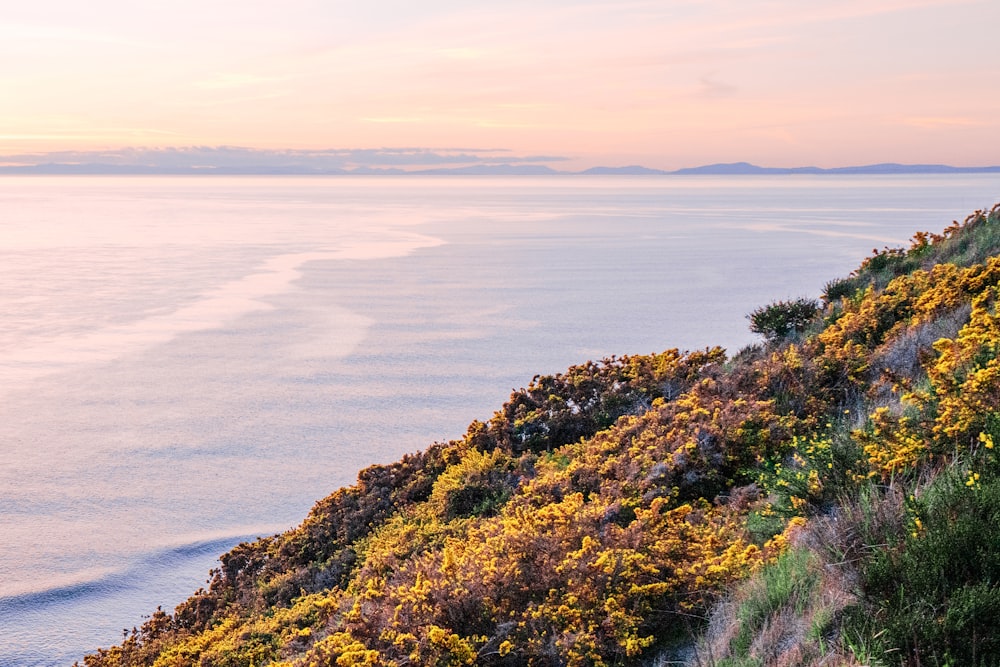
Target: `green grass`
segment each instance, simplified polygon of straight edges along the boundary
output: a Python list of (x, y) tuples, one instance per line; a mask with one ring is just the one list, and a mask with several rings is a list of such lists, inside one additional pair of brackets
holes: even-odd
[(769, 619), (785, 607), (793, 608), (797, 614), (801, 614), (807, 605), (819, 579), (812, 565), (812, 555), (807, 549), (793, 548), (785, 552), (773, 563), (764, 568), (756, 585), (751, 588), (747, 597), (740, 603), (737, 613), (739, 630), (731, 645), (731, 650), (736, 658), (744, 659), (749, 657), (750, 648), (754, 638)]

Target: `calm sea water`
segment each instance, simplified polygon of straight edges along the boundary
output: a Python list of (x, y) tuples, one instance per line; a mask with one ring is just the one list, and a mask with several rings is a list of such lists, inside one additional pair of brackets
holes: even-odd
[(159, 605), (169, 610), (204, 582), (218, 555), (241, 540), (285, 530), (302, 520), (315, 500), (354, 480), (358, 469), (461, 435), (472, 419), (487, 419), (515, 387), (588, 358), (721, 344), (733, 352), (752, 341), (744, 314), (775, 299), (819, 295), (826, 280), (847, 274), (875, 247), (903, 244), (916, 230), (936, 230), (1000, 199), (1000, 176), (895, 177), (487, 178), (0, 178), (0, 651), (0, 666), (69, 665), (90, 650), (113, 643)]

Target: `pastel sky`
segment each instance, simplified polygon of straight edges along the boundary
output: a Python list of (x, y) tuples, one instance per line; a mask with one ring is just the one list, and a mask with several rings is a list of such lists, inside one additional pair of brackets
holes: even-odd
[(505, 149), (514, 155), (567, 157), (559, 168), (635, 164), (666, 169), (743, 160), (769, 166), (843, 166), (888, 161), (976, 166), (1000, 163), (1000, 60), (993, 35), (1000, 21), (998, 0), (495, 0), (143, 0), (4, 0), (0, 5), (0, 155), (140, 147), (233, 146), (269, 149), (367, 149), (385, 147)]

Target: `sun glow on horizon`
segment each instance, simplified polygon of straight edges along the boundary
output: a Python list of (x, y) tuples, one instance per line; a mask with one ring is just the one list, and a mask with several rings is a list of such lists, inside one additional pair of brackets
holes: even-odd
[(147, 146), (248, 146), (262, 149), (409, 146), (501, 146), (517, 153), (564, 156), (575, 167), (636, 162), (663, 169), (742, 159), (762, 164), (834, 166), (885, 161), (992, 164), (1000, 137), (1000, 94), (991, 83), (1000, 79), (1000, 66), (987, 40), (966, 37), (1000, 21), (1000, 6), (987, 0), (838, 0), (817, 5), (792, 2), (583, 1), (473, 5), (437, 0), (416, 6), (399, 0), (382, 0), (362, 6), (301, 0), (281, 4), (178, 1), (167, 6), (96, 0), (85, 7), (64, 1), (44, 0), (30, 6), (5, 7), (0, 31), (1, 81), (6, 93), (0, 112), (2, 154)]

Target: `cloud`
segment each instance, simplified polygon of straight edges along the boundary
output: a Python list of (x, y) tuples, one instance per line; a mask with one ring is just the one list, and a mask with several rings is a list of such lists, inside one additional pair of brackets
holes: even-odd
[(424, 119), (419, 117), (405, 117), (400, 116), (396, 117), (365, 117), (360, 120), (370, 123), (417, 123), (424, 122)]
[(971, 118), (963, 117), (923, 116), (911, 117), (904, 118), (901, 122), (905, 125), (922, 129), (933, 129), (963, 127), (979, 127), (985, 124), (982, 122)]
[[(148, 128), (137, 128), (127, 127), (99, 129), (81, 127), (68, 129), (37, 132), (14, 132), (0, 133), (0, 141), (11, 142), (28, 142), (41, 140), (45, 141), (100, 140), (109, 141), (119, 139), (124, 135), (140, 138), (154, 138), (159, 139), (170, 136), (176, 136), (174, 132)], [(61, 153), (10, 155), (0, 155), (2, 159), (22, 158), (27, 162), (33, 163), (33, 158), (42, 155), (52, 155), (73, 154), (66, 152)]]
[(0, 27), (0, 40), (8, 44), (19, 41), (27, 43), (50, 42), (100, 44), (107, 44), (132, 48), (141, 48), (145, 46), (140, 42), (104, 32), (54, 24), (14, 22), (4, 22)]
[(195, 87), (206, 89), (229, 89), (270, 84), (280, 80), (278, 77), (269, 77), (243, 73), (220, 73), (210, 78), (194, 83)]
[(483, 60), (494, 54), (483, 49), (464, 47), (456, 47), (454, 48), (444, 48), (435, 50), (437, 54), (446, 58), (456, 60)]
[(467, 149), (413, 147), (366, 149), (272, 150), (225, 146), (193, 146), (165, 148), (126, 148), (104, 151), (66, 151), (0, 155), (0, 164), (28, 167), (47, 165), (101, 165), (125, 170), (132, 169), (157, 170), (224, 169), (249, 170), (263, 173), (269, 170), (303, 173), (330, 173), (359, 168), (458, 166), (494, 164), (501, 160), (509, 164), (548, 163), (569, 160), (565, 156), (542, 155), (512, 155), (504, 149)]
[[(813, 24), (828, 24), (832, 22), (848, 21), (890, 14), (913, 12), (921, 9), (975, 5), (978, 0), (841, 0), (823, 3), (808, 3), (781, 1), (769, 4), (769, 11), (760, 11), (760, 7), (752, 3), (748, 3), (732, 6), (725, 0), (715, 3), (715, 9), (721, 17), (730, 12), (734, 18), (717, 21), (714, 28), (726, 31), (755, 31), (771, 27), (787, 29)], [(746, 10), (742, 13), (732, 11), (736, 6)], [(706, 23), (705, 29), (713, 28)]]
[(700, 96), (706, 98), (714, 98), (729, 97), (735, 94), (737, 90), (736, 86), (715, 79), (713, 73), (700, 78), (701, 88), (699, 92)]

